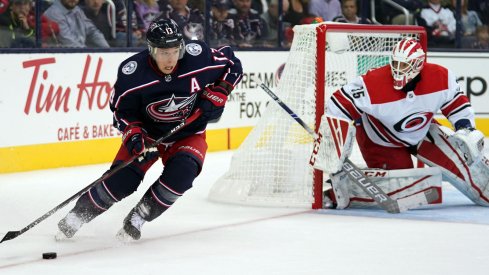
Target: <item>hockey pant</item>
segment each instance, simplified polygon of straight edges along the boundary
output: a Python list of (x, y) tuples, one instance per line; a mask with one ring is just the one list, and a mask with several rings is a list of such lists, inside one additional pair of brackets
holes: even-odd
[[(199, 174), (204, 161), (207, 145), (205, 139), (205, 133), (188, 137), (167, 146), (162, 145), (158, 147), (158, 151), (164, 165), (164, 169), (161, 175), (151, 186), (145, 195), (151, 195), (159, 204), (164, 209), (168, 208), (186, 191), (192, 187), (193, 181)], [(81, 209), (85, 212), (93, 212), (95, 217), (105, 211), (114, 204), (136, 191), (142, 180), (147, 170), (158, 160), (158, 156), (154, 156), (141, 162), (134, 162), (106, 180), (96, 185), (80, 197), (75, 208)], [(121, 146), (114, 162), (113, 166), (131, 157), (125, 148)]]
[(489, 206), (489, 160), (484, 156), (470, 165), (466, 163), (463, 152), (449, 140), (449, 137), (455, 133), (452, 130), (446, 127), (435, 124), (431, 124), (428, 134), (418, 146), (416, 157), (428, 165), (434, 167), (440, 167), (444, 180), (449, 182), (472, 201), (477, 204), (483, 206)]

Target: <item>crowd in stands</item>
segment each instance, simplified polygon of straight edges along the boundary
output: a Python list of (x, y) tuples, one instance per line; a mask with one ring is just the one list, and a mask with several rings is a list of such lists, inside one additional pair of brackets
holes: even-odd
[[(135, 47), (145, 47), (145, 32), (153, 19), (161, 17), (174, 19), (188, 39), (199, 39), (208, 41), (212, 47), (231, 45), (238, 48), (262, 47), (269, 48), (281, 47), (286, 48), (290, 47), (293, 37), (293, 29), (295, 25), (329, 21), (358, 24), (411, 24), (425, 27), (428, 34), (429, 47), (453, 48), (457, 37), (461, 38), (463, 48), (489, 49), (489, 0), (388, 0), (405, 8), (409, 13), (406, 19), (406, 14), (390, 5), (385, 0), (206, 0), (125, 0), (0, 0), (0, 48), (60, 47), (82, 48)], [(36, 37), (35, 3), (41, 3), (40, 32), (40, 41)], [(370, 9), (370, 1), (375, 1), (375, 17), (371, 17), (372, 11), (361, 13), (360, 8)], [(460, 15), (459, 21), (461, 27), (457, 28), (457, 15)], [(210, 11), (206, 13), (206, 7), (210, 7)], [(368, 6), (361, 1), (368, 1)]]

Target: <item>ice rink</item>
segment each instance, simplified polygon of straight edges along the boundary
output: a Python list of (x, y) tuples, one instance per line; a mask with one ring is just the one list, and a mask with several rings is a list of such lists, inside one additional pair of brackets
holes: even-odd
[[(0, 274), (50, 274), (86, 275), (91, 274), (133, 275), (154, 274), (321, 274), (428, 274), (489, 274), (489, 209), (476, 206), (450, 186), (444, 185), (443, 205), (396, 214), (388, 214), (378, 210), (314, 210), (291, 208), (264, 208), (230, 205), (211, 202), (207, 199), (208, 191), (217, 178), (227, 170), (232, 152), (208, 153), (202, 174), (194, 183), (194, 188), (189, 191), (169, 210), (154, 222), (145, 224), (141, 241), (123, 245), (114, 238), (125, 216), (160, 173), (161, 166), (154, 166), (137, 192), (82, 228), (72, 240), (61, 242), (54, 241), (58, 221), (73, 207), (73, 202), (46, 220), (17, 238), (0, 244)], [(0, 175), (0, 234), (2, 238), (9, 231), (21, 229), (96, 179), (108, 168), (109, 164)], [(58, 258), (54, 260), (42, 260), (42, 252), (57, 252)]]

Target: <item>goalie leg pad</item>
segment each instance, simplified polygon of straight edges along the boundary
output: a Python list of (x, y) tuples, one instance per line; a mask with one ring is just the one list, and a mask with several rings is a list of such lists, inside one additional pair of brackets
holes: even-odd
[(350, 203), (350, 191), (351, 189), (350, 184), (350, 180), (347, 174), (343, 170), (339, 172), (331, 175), (331, 180), (332, 190), (330, 191), (334, 195), (333, 200), (336, 205), (336, 209), (344, 209), (348, 207)]
[(475, 203), (482, 206), (489, 206), (489, 162), (487, 158), (483, 157), (469, 165), (467, 162), (463, 152), (458, 147), (450, 137), (455, 133), (447, 127), (431, 124), (428, 136), (418, 145), (417, 153), (416, 157), (428, 165), (434, 167), (439, 167), (443, 175), (443, 179), (449, 182), (461, 192)]
[[(378, 169), (372, 170), (363, 170), (364, 173), (386, 193), (393, 199), (398, 199), (408, 197), (417, 193), (433, 188), (439, 189), (439, 193), (441, 194), (442, 175), (440, 169), (436, 168), (415, 168), (411, 169), (387, 170)], [(360, 188), (355, 183), (350, 183), (351, 189), (351, 206), (373, 206), (377, 204)], [(432, 203), (441, 203), (441, 195), (439, 200)]]
[[(442, 175), (440, 169), (435, 168), (420, 168), (393, 170), (369, 169), (363, 169), (364, 174), (370, 178), (373, 182), (393, 199), (397, 199), (406, 198), (415, 194), (431, 189), (437, 189), (437, 193), (440, 194), (439, 199), (430, 203), (442, 203), (441, 192)], [(331, 175), (333, 192), (340, 192), (338, 196), (335, 195), (338, 205), (343, 202), (343, 205), (357, 207), (378, 207), (377, 203), (355, 183), (350, 180), (343, 171), (335, 175)], [(345, 196), (346, 191), (349, 195)], [(338, 207), (336, 209), (343, 209)]]

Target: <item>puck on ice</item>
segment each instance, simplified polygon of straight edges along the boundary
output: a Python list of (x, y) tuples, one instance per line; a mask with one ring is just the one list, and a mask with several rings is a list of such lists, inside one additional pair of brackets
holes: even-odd
[(43, 253), (42, 255), (43, 259), (56, 259), (57, 257), (57, 253), (53, 252), (46, 252), (48, 253)]

